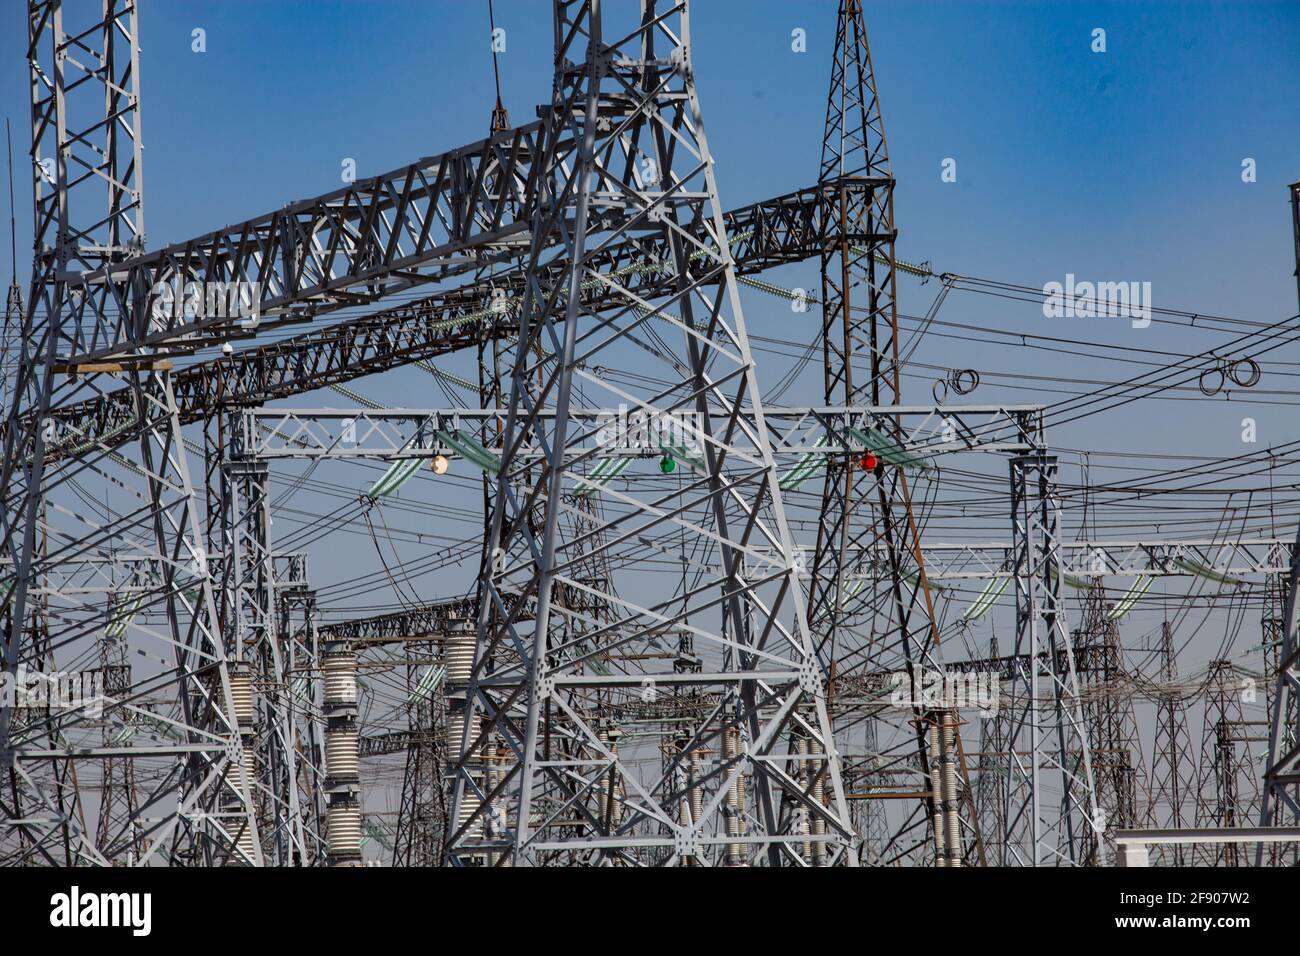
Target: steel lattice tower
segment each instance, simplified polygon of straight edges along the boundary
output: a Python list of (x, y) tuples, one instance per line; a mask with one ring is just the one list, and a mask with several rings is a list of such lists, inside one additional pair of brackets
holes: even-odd
[(1108, 827), (1131, 829), (1140, 823), (1139, 797), (1146, 793), (1137, 727), (1130, 694), (1131, 685), (1117, 623), (1110, 617), (1104, 585), (1099, 577), (1094, 579), (1085, 597), (1081, 626), (1076, 633), (1075, 649), (1080, 678), (1084, 720), (1087, 724), (1098, 804), (1105, 812)]
[[(1300, 528), (1291, 557), (1290, 573), (1287, 577), (1285, 603), (1278, 629), (1280, 641), (1275, 686), (1270, 698), (1271, 710), (1268, 753), (1261, 797), (1260, 825), (1300, 824), (1300, 632), (1300, 602), (1296, 599), (1300, 588)], [(1297, 297), (1300, 302), (1300, 181), (1289, 186), (1296, 263)]]
[[(1251, 732), (1257, 722), (1246, 721), (1241, 706), (1239, 680), (1231, 660), (1211, 661), (1207, 681), (1209, 693), (1204, 710), (1199, 771), (1197, 811), (1198, 825), (1229, 828), (1245, 826), (1254, 818), (1259, 794), (1259, 786), (1251, 755), (1252, 743), (1263, 739), (1262, 732)], [(1237, 866), (1245, 862), (1243, 851), (1235, 843), (1202, 848), (1203, 859), (1210, 865)]]
[[(454, 863), (480, 862), (495, 854), (517, 862), (674, 862), (799, 864), (798, 846), (811, 841), (824, 846), (826, 862), (856, 863), (840, 771), (781, 497), (694, 83), (687, 3), (642, 2), (639, 18), (613, 20), (628, 8), (607, 9), (599, 0), (556, 0), (556, 81), (527, 202), (533, 242), (518, 343), (511, 351), (509, 409), (481, 575), (477, 648), (455, 786), (455, 832), (448, 853)], [(680, 488), (650, 478), (619, 492), (603, 489), (604, 518), (575, 538), (565, 495), (579, 491), (597, 434), (569, 417), (579, 402), (630, 407), (658, 421), (686, 423), (677, 444), (666, 449), (664, 468), (691, 468)], [(679, 753), (652, 774), (600, 731), (597, 709), (703, 691), (711, 702)], [(601, 553), (609, 562), (634, 560), (643, 543), (684, 531), (706, 544), (689, 589), (627, 597), (581, 580), (576, 571)], [(601, 314), (586, 308), (580, 294), (586, 283), (619, 284), (620, 278), (593, 269), (600, 250), (623, 238), (665, 239), (669, 253), (656, 280)], [(684, 822), (673, 797), (678, 768), (689, 753), (706, 760), (695, 780), (701, 812)], [(597, 371), (621, 355), (665, 376), (665, 385), (617, 387)], [(512, 760), (492, 786), (475, 756), (492, 737), (501, 737)], [(821, 835), (795, 833), (780, 807), (789, 800), (823, 824)], [(661, 646), (688, 635), (699, 670), (681, 671)], [(558, 281), (542, 284), (545, 267), (564, 259)], [(810, 742), (796, 752), (787, 745), (792, 728)], [(798, 777), (824, 784), (824, 805)], [(596, 621), (581, 609), (595, 599), (605, 619)], [(480, 824), (505, 820), (501, 836)]]
[[(77, 277), (139, 255), (144, 243), (137, 17), (135, 0), (66, 5), (60, 0), (28, 0), (36, 249), (31, 293), (23, 320), (22, 351), (8, 410), (1, 480), (6, 595), (3, 668), (55, 669), (91, 650), (106, 628), (121, 624), (148, 663), (135, 662), (131, 698), (108, 700), (104, 718), (121, 733), (108, 747), (80, 710), (18, 720), (11, 707), (0, 708), (0, 745), (10, 769), (3, 851), (10, 859), (78, 862), (162, 859), (215, 863), (237, 858), (256, 862), (252, 800), (242, 768), (241, 742), (223, 644), (217, 632), (214, 597), (167, 360), (155, 347), (132, 348), (93, 362), (87, 358), (101, 326), (86, 315), (108, 298), (102, 286), (78, 284)], [(113, 833), (85, 833), (77, 789), (66, 784), (74, 750), (83, 766), (111, 758), (130, 769), (142, 791), (138, 813), (108, 816)], [(116, 376), (132, 420), (119, 439), (58, 427), (56, 409), (101, 399)], [(66, 506), (73, 481), (90, 475), (122, 489), (104, 521)], [(126, 612), (117, 616), (101, 597), (106, 587), (129, 595)], [(112, 448), (129, 438), (137, 442), (128, 459)], [(51, 645), (45, 623), (57, 614), (58, 640)]]
[[(997, 711), (981, 721), (979, 751), (975, 789), (975, 802), (982, 836), (992, 844), (991, 865), (1006, 866), (1010, 861), (1006, 842), (1001, 836), (1006, 833), (1005, 814), (1007, 810), (1010, 755), (1006, 751), (1005, 733), (1006, 721), (1001, 706)], [(996, 637), (991, 637), (987, 656), (991, 662), (999, 661), (999, 649)]]
[[(1160, 681), (1151, 773), (1151, 793), (1150, 820), (1152, 827), (1177, 828), (1191, 826), (1193, 817), (1196, 766), (1189, 749), (1190, 744), (1185, 696), (1176, 684), (1178, 676), (1172, 625), (1166, 620), (1162, 626), (1160, 653)], [(1158, 848), (1158, 858), (1171, 865), (1181, 866), (1190, 863), (1190, 850), (1184, 845), (1174, 844)], [(1187, 806), (1191, 799), (1193, 807)]]
[(447, 835), (447, 811), (443, 772), (446, 761), (446, 722), (442, 714), (442, 694), (433, 695), (439, 688), (430, 685), (428, 672), (437, 668), (434, 642), (413, 642), (406, 645), (406, 651), (414, 657), (406, 666), (407, 711), (410, 741), (407, 747), (393, 858), (394, 866), (435, 866), (439, 864), (443, 842)]
[[(1057, 486), (1058, 463), (1053, 455), (1015, 457), (1011, 463), (1010, 494), (1014, 541), (1013, 569), (1016, 589), (1017, 635), (1005, 708), (1008, 712), (1004, 741), (1010, 758), (1004, 817), (1008, 858), (1015, 864), (1040, 865), (1050, 862), (1079, 865), (1095, 862), (1103, 821), (1099, 816), (1086, 726), (1081, 715), (1076, 662), (1060, 596), (1060, 508)], [(1049, 773), (1056, 779), (1056, 795), (1048, 794), (1046, 777)]]
[[(893, 195), (894, 183), (860, 0), (843, 0), (839, 6), (819, 172), (824, 214), (821, 257), (822, 348), (825, 400), (828, 405), (900, 405)], [(827, 458), (809, 594), (809, 620), (822, 666), (840, 678), (865, 670), (903, 670), (911, 677), (921, 668), (942, 669), (933, 603), (919, 547), (906, 469), (880, 463), (868, 469), (848, 455)], [(935, 819), (939, 798), (933, 793), (926, 727), (940, 718), (915, 707), (893, 712), (881, 711), (843, 723), (845, 744), (860, 722), (885, 723), (866, 732), (884, 762), (904, 762), (917, 785), (928, 792), (917, 809), (927, 821)], [(872, 582), (852, 578), (853, 557), (879, 549), (887, 555), (888, 573)], [(919, 838), (895, 834), (887, 841), (891, 854), (926, 856), (936, 844), (923, 828)], [(870, 373), (860, 376), (853, 360), (867, 351)], [(898, 442), (900, 424), (894, 419), (883, 441)], [(970, 843), (948, 853), (959, 861)], [(883, 799), (887, 793), (862, 793), (861, 799)]]

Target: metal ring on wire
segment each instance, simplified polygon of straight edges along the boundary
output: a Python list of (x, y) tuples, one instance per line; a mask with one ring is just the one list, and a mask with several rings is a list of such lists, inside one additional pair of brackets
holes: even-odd
[(1232, 362), (1228, 367), (1227, 375), (1238, 386), (1246, 388), (1252, 387), (1260, 381), (1261, 371), (1257, 362), (1249, 358), (1243, 358)]
[(944, 378), (937, 379), (932, 387), (932, 393), (937, 403), (941, 404), (948, 398), (950, 390), (959, 395), (965, 396), (974, 391), (980, 385), (980, 376), (977, 370), (971, 369), (950, 369)]
[[(1226, 383), (1226, 377), (1223, 366), (1218, 366), (1203, 371), (1199, 376), (1198, 385), (1201, 392), (1208, 397), (1218, 394), (1223, 388)], [(1208, 383), (1213, 381), (1214, 375), (1218, 375), (1218, 382), (1212, 388)]]
[(971, 369), (951, 370), (949, 377), (949, 383), (955, 392), (960, 395), (967, 395), (974, 391), (980, 384), (980, 376), (977, 370)]

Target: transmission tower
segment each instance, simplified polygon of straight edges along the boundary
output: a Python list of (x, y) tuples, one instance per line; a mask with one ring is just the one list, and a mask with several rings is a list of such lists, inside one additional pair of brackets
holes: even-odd
[[(821, 843), (826, 863), (856, 863), (837, 754), (832, 745), (822, 673), (816, 662), (738, 295), (736, 276), (695, 90), (687, 4), (642, 3), (639, 18), (592, 0), (556, 0), (556, 85), (526, 205), (533, 237), (519, 338), (509, 355), (509, 410), (499, 468), (494, 469), (492, 522), (480, 576), (477, 644), (456, 778), (450, 861), (468, 865), (496, 853), (519, 864), (588, 859), (593, 852), (608, 863), (673, 862), (801, 864), (797, 844)], [(604, 489), (605, 518), (576, 540), (564, 521), (567, 495), (581, 490), (597, 434), (570, 414), (594, 395), (686, 429), (664, 451), (659, 470), (693, 469), (679, 489), (651, 476), (616, 492)], [(597, 708), (691, 690), (707, 691), (714, 705), (692, 729), (681, 753), (648, 776), (631, 749), (601, 738)], [(631, 599), (581, 581), (574, 572), (598, 550), (613, 564), (683, 529), (705, 543), (699, 577), (686, 593), (642, 593)], [(621, 238), (663, 238), (669, 253), (659, 280), (600, 315), (588, 310), (580, 295), (583, 284), (621, 281), (593, 268), (600, 250)], [(685, 825), (670, 795), (680, 761), (700, 752), (709, 762), (696, 779), (701, 813)], [(667, 383), (642, 389), (616, 387), (595, 370), (621, 356), (659, 370)], [(513, 759), (491, 790), (474, 755), (497, 736)], [(822, 835), (795, 833), (779, 810), (787, 798), (825, 826)], [(689, 633), (700, 668), (682, 673), (661, 647)], [(599, 601), (608, 623), (591, 622), (569, 598), (577, 590)], [(790, 727), (809, 738), (807, 751), (787, 748)], [(539, 281), (558, 256), (566, 262), (554, 284)], [(823, 781), (824, 805), (797, 777)], [(499, 839), (475, 824), (507, 821)], [(715, 430), (715, 410), (733, 423)], [(593, 659), (617, 662), (602, 674)], [(535, 442), (541, 458), (522, 453)]]
[[(1286, 583), (1286, 597), (1279, 628), (1280, 646), (1276, 668), (1276, 683), (1270, 698), (1271, 709), (1268, 751), (1261, 800), (1260, 825), (1300, 825), (1300, 635), (1298, 629), (1300, 605), (1296, 598), (1300, 590), (1300, 529), (1298, 529)], [(1300, 181), (1290, 186), (1298, 302), (1300, 300)]]
[[(144, 240), (139, 94), (139, 51), (135, 0), (68, 7), (60, 0), (28, 0), (36, 252), (0, 466), (5, 574), (4, 670), (68, 668), (82, 653), (95, 657), (104, 628), (121, 621), (99, 596), (121, 560), (138, 568), (125, 632), (142, 656), (133, 665), (131, 698), (108, 701), (103, 718), (120, 731), (122, 740), (107, 748), (84, 713), (66, 710), (20, 721), (9, 706), (0, 707), (0, 743), (12, 772), (1, 853), (11, 861), (109, 862), (97, 847), (110, 846), (119, 859), (258, 863), (250, 782), (242, 771), (241, 737), (223, 643), (216, 629), (215, 602), (165, 350), (148, 345), (89, 358), (103, 328), (90, 314), (112, 297), (74, 277), (108, 269), (142, 251)], [(134, 762), (134, 779), (148, 791), (138, 807), (148, 822), (129, 814), (114, 817), (120, 833), (88, 833), (77, 790), (66, 781), (74, 766), (94, 767), (107, 757)], [(102, 398), (112, 381), (125, 382), (137, 449), (128, 458), (80, 433), (57, 427), (55, 410)], [(95, 475), (122, 490), (106, 515), (94, 517), (67, 503), (76, 479)], [(59, 606), (58, 659), (42, 650), (49, 604)], [(131, 326), (143, 340), (150, 317), (142, 308)]]
[[(1187, 704), (1183, 693), (1176, 685), (1178, 675), (1172, 625), (1167, 620), (1162, 623), (1160, 651), (1160, 667), (1156, 722), (1151, 771), (1151, 825), (1160, 828), (1181, 828), (1191, 826), (1194, 807), (1188, 807), (1189, 798), (1194, 800), (1196, 765), (1189, 751), (1190, 742), (1187, 723)], [(1164, 865), (1182, 866), (1191, 864), (1191, 852), (1183, 843), (1157, 847), (1157, 860)]]
[(1139, 795), (1145, 793), (1137, 726), (1132, 704), (1131, 686), (1117, 623), (1112, 619), (1102, 578), (1094, 578), (1086, 594), (1080, 629), (1076, 632), (1075, 645), (1083, 702), (1083, 716), (1087, 725), (1098, 805), (1104, 810), (1109, 827), (1128, 829), (1140, 824)]
[[(893, 197), (894, 183), (860, 0), (842, 0), (839, 7), (818, 180), (825, 208), (821, 257), (822, 349), (825, 400), (828, 405), (900, 405)], [(822, 666), (844, 677), (858, 670), (900, 670), (917, 679), (921, 668), (942, 671), (935, 611), (921, 554), (906, 470), (868, 452), (827, 458), (809, 592), (809, 621)], [(940, 726), (942, 715), (917, 706), (899, 711), (881, 710), (850, 722), (850, 728), (886, 721), (866, 733), (889, 761), (911, 754), (912, 789), (924, 788), (921, 812), (927, 821), (940, 819), (926, 728)], [(878, 577), (874, 587), (850, 579), (851, 556), (867, 549), (885, 551), (889, 574)], [(903, 855), (926, 854), (937, 845), (932, 827), (903, 848)], [(901, 423), (895, 417), (877, 439), (901, 445)], [(967, 847), (964, 833), (962, 845), (948, 848), (939, 864), (960, 863)], [(866, 350), (870, 371), (861, 376), (853, 361)], [(887, 799), (888, 792), (862, 793), (862, 800)], [(967, 835), (977, 821), (965, 820)], [(845, 733), (844, 746), (854, 743)]]

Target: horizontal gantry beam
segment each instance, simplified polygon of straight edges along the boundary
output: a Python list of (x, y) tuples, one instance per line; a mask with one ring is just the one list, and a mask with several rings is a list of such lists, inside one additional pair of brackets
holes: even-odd
[[(1060, 567), (1064, 574), (1084, 579), (1100, 576), (1199, 576), (1233, 585), (1230, 575), (1279, 574), (1289, 570), (1292, 542), (1277, 538), (1233, 540), (1176, 540), (1154, 539), (1118, 541), (1079, 541), (1061, 543), (1059, 550)], [(1009, 543), (981, 543), (977, 544), (922, 544), (927, 575), (932, 580), (1012, 578), (1013, 546)]]
[(346, 641), (358, 646), (400, 643), (410, 640), (427, 640), (472, 627), (477, 617), (478, 602), (475, 595), (445, 599), (397, 612), (319, 625), (318, 636), (321, 641)]
[[(925, 470), (936, 455), (962, 451), (1020, 453), (1042, 448), (1041, 405), (764, 407), (764, 418), (774, 454), (821, 455), (874, 453), (885, 463)], [(503, 434), (508, 409), (257, 409), (244, 412), (243, 454), (250, 458), (359, 458), (382, 459), (468, 457), (467, 450), (499, 454), (500, 447), (478, 445), (476, 436)], [(572, 458), (645, 457), (673, 453), (689, 462), (732, 415), (730, 409), (717, 409), (710, 429), (697, 412), (647, 414), (635, 407), (567, 409), (577, 436), (568, 444)], [(542, 456), (542, 449), (525, 440), (520, 455)], [(548, 418), (555, 413), (546, 409), (539, 417)]]
[[(256, 334), (258, 330), (287, 322), (307, 321), (340, 309), (371, 304), (394, 293), (526, 257), (530, 243), (528, 207), (539, 186), (535, 164), (543, 123), (533, 123), (347, 186), (323, 196), (287, 204), (283, 208), (126, 261), (68, 276), (72, 297), (63, 328), (68, 347), (55, 361), (69, 367), (138, 357), (143, 349), (176, 354)], [(642, 246), (642, 256), (667, 246), (663, 226), (628, 204), (625, 245)], [(734, 245), (742, 247), (756, 235), (761, 244), (769, 238), (739, 222), (727, 224)], [(558, 157), (573, 151), (572, 141), (555, 146)], [(747, 254), (742, 248), (732, 250), (737, 259)], [(812, 190), (804, 198), (814, 200), (820, 191)]]
[[(532, 188), (542, 123), (536, 122), (347, 186), (323, 196), (287, 204), (283, 208), (123, 262), (69, 277), (73, 299), (69, 331), (75, 327), (69, 354), (60, 358), (72, 364), (133, 355), (143, 348), (183, 351), (287, 319), (302, 319), (375, 300), (421, 283), (437, 281), (526, 253), (529, 243), (526, 198)], [(191, 300), (185, 284), (195, 282), (199, 298)]]
[[(241, 350), (229, 356), (176, 368), (171, 377), (181, 423), (200, 421), (222, 405), (257, 405), (443, 356), (488, 340), (514, 337), (518, 330), (517, 313), (528, 278), (521, 267), (457, 288), (440, 292), (268, 344)], [(819, 254), (823, 204), (818, 190), (808, 188), (726, 213), (731, 249), (739, 274), (752, 274), (777, 265), (808, 259)], [(61, 448), (76, 448), (93, 439), (116, 445), (131, 439), (139, 419), (138, 400), (133, 389), (124, 388), (50, 411), (58, 437), (46, 453), (57, 458)], [(662, 235), (615, 242), (600, 252), (597, 265), (631, 293), (650, 292), (662, 284), (670, 258)], [(620, 294), (613, 284), (590, 283), (581, 290), (584, 307), (596, 311), (618, 303)], [(543, 286), (560, 281), (565, 263), (553, 262), (542, 271)]]
[[(1245, 575), (1279, 574), (1289, 570), (1292, 543), (1275, 537), (1226, 542), (1207, 540), (1084, 541), (1064, 544), (1060, 552), (1065, 572), (1082, 576), (1194, 576), (1208, 569), (1218, 574)], [(394, 613), (322, 624), (319, 629), (320, 639), (350, 641), (362, 645), (436, 639), (461, 629), (477, 618), (477, 600), (473, 595), (445, 599)], [(1014, 576), (1008, 564), (1012, 546), (1007, 543), (964, 545), (922, 543), (921, 551), (930, 580), (987, 580)], [(875, 549), (882, 573), (887, 567), (883, 549)], [(1099, 560), (1106, 570), (1096, 571)]]

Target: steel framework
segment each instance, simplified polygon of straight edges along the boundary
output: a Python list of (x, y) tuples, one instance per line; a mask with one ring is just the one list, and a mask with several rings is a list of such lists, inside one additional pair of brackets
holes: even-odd
[[(1300, 604), (1296, 601), (1300, 590), (1300, 528), (1298, 528), (1287, 581), (1285, 603), (1278, 630), (1281, 641), (1275, 680), (1276, 684), (1270, 699), (1271, 710), (1268, 755), (1264, 775), (1260, 817), (1260, 825), (1282, 825), (1300, 822), (1300, 629)], [(1293, 226), (1298, 301), (1300, 301), (1300, 181), (1289, 186)], [(1258, 850), (1262, 861), (1263, 847)]]
[[(107, 620), (125, 625), (126, 634), (152, 648), (149, 673), (135, 672), (128, 693), (106, 701), (103, 718), (122, 740), (109, 747), (77, 712), (18, 715), (7, 703), (0, 706), (0, 739), (10, 782), (1, 835), (6, 857), (16, 861), (106, 862), (117, 857), (218, 863), (248, 857), (255, 822), (249, 785), (240, 772), (242, 745), (223, 642), (216, 630), (214, 597), (168, 365), (149, 347), (138, 349), (122, 372), (137, 419), (138, 457), (129, 461), (96, 443), (79, 447), (76, 456), (47, 462), (47, 449), (56, 439), (50, 410), (101, 392), (102, 370), (91, 365), (69, 375), (69, 360), (82, 350), (84, 309), (104, 288), (79, 277), (110, 275), (142, 250), (144, 237), (137, 17), (135, 0), (109, 0), (95, 9), (81, 3), (69, 12), (60, 0), (30, 0), (28, 9), (36, 252), (32, 288), (23, 322), (22, 348), (4, 434), (2, 534), (6, 566), (3, 664), (11, 678), (20, 665), (53, 671), (97, 643)], [(77, 763), (103, 764), (112, 759), (144, 790), (132, 814), (106, 817), (110, 833), (89, 834), (74, 779)], [(87, 560), (126, 554), (143, 567), (127, 613), (116, 616), (83, 588)], [(90, 475), (117, 485), (123, 494), (108, 524), (83, 516), (70, 503), (69, 488)], [(144, 741), (143, 726), (154, 726), (153, 741)]]
[[(1155, 578), (1195, 577), (1233, 588), (1267, 575), (1271, 731), (1259, 820), (1270, 827), (1300, 821), (1297, 616), (1300, 538), (1062, 540), (1057, 463), (1045, 443), (1043, 405), (902, 404), (897, 274), (935, 275), (895, 259), (894, 185), (861, 0), (839, 0), (817, 185), (724, 213), (696, 93), (688, 0), (553, 0), (555, 85), (538, 121), (511, 129), (498, 94), (488, 138), (156, 251), (144, 238), (137, 0), (27, 0), (36, 258), (27, 302), (11, 287), (4, 340), (19, 349), (5, 406), (0, 516), (3, 679), (91, 664), (103, 681), (102, 712), (0, 704), (0, 862), (22, 864), (359, 865), (363, 832), (404, 865), (1093, 865), (1108, 861), (1110, 829), (1141, 825), (1146, 807), (1131, 699), (1143, 692), (1159, 707), (1151, 822), (1185, 824), (1185, 713), (1167, 626), (1156, 690), (1129, 686), (1116, 624)], [(482, 472), (485, 530), (474, 593), (390, 614), (320, 625), (305, 555), (274, 550), (269, 465), (282, 459), (380, 460), (407, 470), (444, 456)], [(789, 407), (764, 400), (739, 295), (742, 285), (787, 295), (753, 274), (816, 257), (820, 270), (822, 405)], [(477, 350), (479, 408), (261, 408), (262, 404), (413, 364)], [(1010, 455), (1011, 541), (922, 541), (923, 503), (956, 452)], [(1231, 663), (1220, 661), (1207, 714), (1200, 816), (1235, 828), (1254, 809), (1244, 745), (1260, 741), (1230, 695)], [(998, 676), (1005, 695), (968, 755), (959, 708), (951, 699), (888, 703), (890, 680), (927, 674)], [(405, 672), (398, 728), (368, 734), (355, 682), (360, 654)], [(394, 829), (362, 815), (363, 759), (405, 755)], [(1015, 647), (980, 658), (963, 633), (1015, 583)], [(786, 506), (808, 485), (817, 520), (809, 562)], [(985, 587), (954, 627), (940, 629), (949, 595), (964, 581)], [(1061, 586), (1088, 589), (1081, 630), (1069, 630)], [(217, 287), (204, 308), (178, 308), (163, 289)], [(1118, 608), (1106, 605), (1102, 576), (1134, 579)], [(1300, 281), (1300, 183), (1290, 187)], [(957, 632), (967, 659), (944, 653), (940, 636)], [(273, 342), (265, 334), (299, 322), (313, 327)]]
[[(614, 21), (599, 0), (555, 3), (556, 58), (555, 96), (545, 115), (535, 188), (528, 201), (533, 241), (519, 340), (510, 358), (510, 403), (481, 578), (478, 641), (456, 777), (454, 817), (474, 808), (450, 840), (449, 859), (463, 865), (494, 849), (516, 864), (597, 856), (607, 862), (802, 862), (797, 844), (824, 844), (827, 862), (856, 862), (840, 772), (794, 564), (795, 559), (740, 305), (735, 270), (695, 91), (687, 4), (642, 3), (639, 19)], [(706, 473), (685, 483), (679, 493), (617, 494), (619, 514), (575, 536), (561, 521), (582, 476), (570, 452), (590, 428), (570, 417), (575, 395), (602, 393), (652, 415), (700, 414)], [(718, 702), (662, 771), (646, 778), (590, 719), (601, 696), (660, 690), (677, 695), (713, 691)], [(611, 557), (667, 529), (684, 531), (710, 542), (710, 571), (686, 592), (627, 600), (605, 584), (571, 575), (585, 542)], [(617, 282), (591, 266), (591, 256), (618, 236), (640, 233), (662, 235), (671, 249), (672, 269), (655, 288), (623, 292), (629, 304), (600, 316), (588, 312), (578, 294), (585, 281)], [(582, 366), (637, 344), (657, 318), (674, 327), (652, 353), (679, 385), (639, 393), (615, 388)], [(681, 819), (672, 791), (681, 760), (707, 751), (708, 770), (695, 779), (700, 814)], [(492, 735), (504, 741), (512, 762), (494, 789), (486, 790), (474, 757)], [(668, 629), (689, 638), (687, 666), (652, 669), (659, 634)], [(591, 645), (620, 652), (627, 669), (602, 675), (583, 667)], [(606, 613), (595, 623), (569, 610), (567, 597), (581, 591), (602, 602)], [(562, 280), (548, 286), (536, 281), (556, 239), (566, 262)], [(476, 820), (505, 819), (502, 838), (474, 837)], [(821, 832), (796, 833), (795, 807), (822, 823)], [(810, 772), (830, 796), (824, 804), (799, 780)], [(782, 752), (793, 729), (812, 745)], [(541, 461), (518, 453), (525, 440), (543, 449)], [(752, 575), (743, 566), (747, 554), (764, 565)], [(579, 145), (572, 163), (564, 163), (568, 141)], [(531, 620), (521, 621), (521, 609), (536, 600)], [(755, 553), (757, 543), (773, 550), (774, 558)]]

